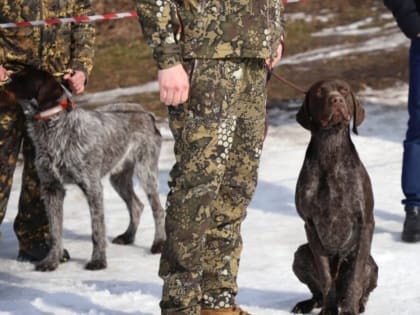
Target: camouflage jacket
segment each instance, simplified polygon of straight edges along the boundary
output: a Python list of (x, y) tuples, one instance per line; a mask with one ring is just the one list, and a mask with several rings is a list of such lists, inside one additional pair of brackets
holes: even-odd
[[(82, 23), (76, 24), (65, 24), (31, 27), (0, 29), (0, 63), (6, 67), (13, 67), (13, 62), (17, 62), (39, 66), (52, 73), (61, 72), (69, 68), (76, 70), (81, 70), (88, 74), (92, 68), (93, 48), (95, 33), (93, 25)], [(0, 0), (0, 23), (40, 20), (51, 18), (60, 18), (92, 14), (90, 0), (71, 1), (57, 0)]]
[(139, 15), (139, 19), (145, 37), (148, 43), (153, 49), (154, 57), (157, 61), (159, 68), (167, 68), (181, 62), (183, 59), (198, 58), (232, 58), (236, 57), (253, 58), (269, 58), (274, 56), (284, 31), (283, 6), (281, 0), (225, 0), (221, 1), (207, 0), (137, 0), (137, 8)]

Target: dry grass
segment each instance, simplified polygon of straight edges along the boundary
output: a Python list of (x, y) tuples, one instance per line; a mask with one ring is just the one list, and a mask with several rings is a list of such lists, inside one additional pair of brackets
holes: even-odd
[[(95, 66), (89, 82), (88, 91), (98, 91), (141, 84), (156, 79), (156, 68), (149, 49), (142, 39), (138, 22), (135, 20), (106, 21), (97, 24), (98, 35), (96, 49)], [(296, 4), (287, 4), (286, 13), (304, 12), (306, 16), (305, 20), (288, 21), (286, 47), (286, 57), (297, 53), (309, 51), (321, 47), (342, 44), (344, 40), (349, 43), (361, 43), (367, 39), (362, 36), (345, 36), (315, 37), (310, 35), (315, 31), (335, 26), (348, 24), (371, 17), (372, 21), (365, 27), (380, 26), (389, 21), (384, 21), (382, 15), (387, 10), (382, 6), (382, 1), (374, 0), (309, 0), (308, 2)], [(279, 67), (276, 72), (305, 88), (318, 79), (327, 76), (342, 77), (349, 81), (356, 90), (369, 86), (375, 88), (382, 88), (390, 86), (399, 80), (406, 80), (407, 74), (406, 60), (407, 54), (405, 49), (386, 52), (360, 54), (328, 60), (324, 60), (296, 65), (284, 65)], [(301, 94), (273, 79), (269, 84), (269, 107), (292, 99), (298, 99), (303, 98)], [(134, 0), (105, 0), (94, 2), (97, 13), (119, 12), (131, 10), (135, 7)], [(126, 99), (140, 101), (147, 107), (162, 116), (166, 115), (165, 107), (159, 104), (157, 92)], [(329, 17), (324, 21), (315, 17)]]

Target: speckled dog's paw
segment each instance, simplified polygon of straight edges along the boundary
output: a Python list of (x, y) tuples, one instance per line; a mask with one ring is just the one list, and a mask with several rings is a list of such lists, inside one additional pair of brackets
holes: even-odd
[(106, 260), (91, 260), (86, 264), (85, 269), (90, 270), (98, 270), (105, 269), (107, 267), (107, 263)]
[(52, 271), (56, 269), (59, 265), (59, 260), (57, 256), (57, 258), (49, 256), (46, 257), (46, 258), (39, 262), (35, 264), (35, 270), (40, 271)]

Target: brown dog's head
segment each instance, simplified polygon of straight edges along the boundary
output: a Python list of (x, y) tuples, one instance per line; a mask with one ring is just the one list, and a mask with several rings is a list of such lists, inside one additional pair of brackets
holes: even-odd
[(357, 127), (361, 124), (364, 119), (364, 110), (352, 91), (348, 83), (342, 80), (336, 79), (331, 79), (317, 82), (311, 86), (307, 93), (304, 101), (296, 117), (297, 121), (305, 128), (311, 131), (330, 128), (334, 126), (348, 126), (352, 118), (354, 119), (353, 132), (357, 133)]

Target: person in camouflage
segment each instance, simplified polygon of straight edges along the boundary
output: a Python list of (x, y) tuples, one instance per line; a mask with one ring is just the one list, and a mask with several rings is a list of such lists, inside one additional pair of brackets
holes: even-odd
[(237, 278), (242, 242), (240, 230), (257, 183), (257, 172), (264, 138), (267, 70), (280, 60), (282, 53), (282, 40), (284, 29), (282, 3), (278, 0), (232, 0), (220, 1), (188, 0), (137, 0), (139, 19), (145, 38), (151, 47), (159, 69), (160, 100), (168, 106), (170, 127), (175, 139), (174, 149), (176, 161), (170, 173), (166, 223), (167, 238), (161, 258), (159, 274), (164, 282), (160, 306), (163, 315), (187, 314), (191, 315), (238, 314), (248, 314), (236, 305), (235, 298), (238, 291)]
[[(24, 65), (29, 65), (42, 68), (56, 75), (62, 75), (69, 69), (73, 72), (63, 75), (63, 80), (75, 94), (83, 93), (87, 76), (92, 68), (94, 36), (94, 26), (87, 24), (60, 24), (40, 27), (29, 27), (6, 29), (0, 29), (0, 81), (4, 82), (8, 78), (8, 71), (15, 71)], [(14, 227), (19, 243), (19, 250), (18, 259), (36, 261), (45, 257), (49, 249), (49, 228), (44, 206), (40, 198), (40, 187), (34, 164), (34, 148), (24, 128), (24, 117), (19, 106), (12, 106), (8, 104), (0, 104), (0, 223), (3, 221), (12, 185), (13, 175), (21, 145), (24, 158), (24, 165), (22, 179), (22, 184), (17, 216), (14, 222)], [(90, 0), (77, 1), (47, 0), (40, 1), (30, 0), (1, 0), (0, 5), (0, 23), (30, 21), (92, 14)]]

